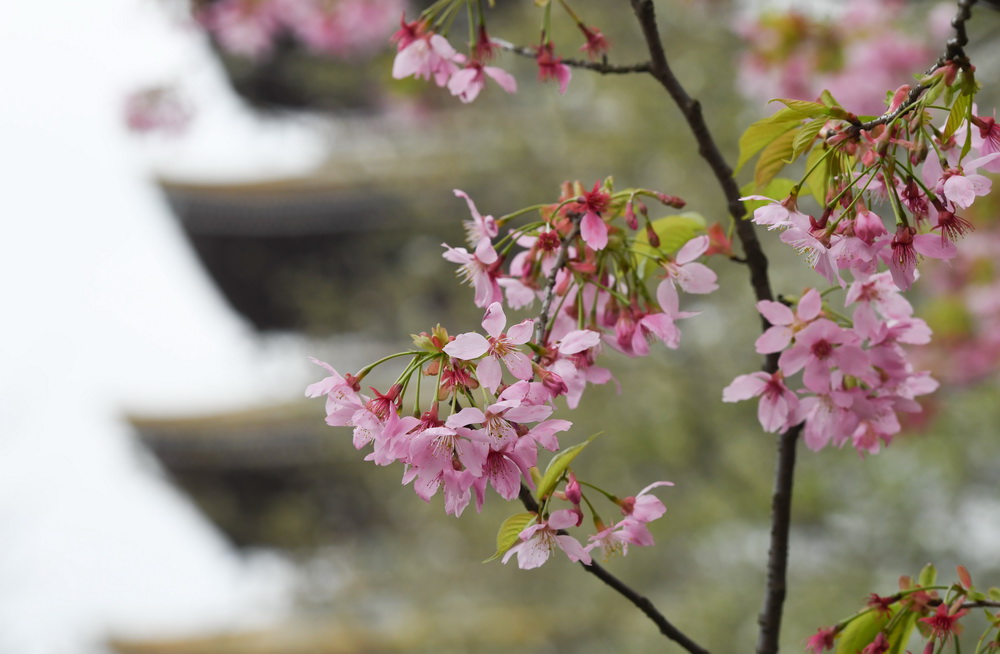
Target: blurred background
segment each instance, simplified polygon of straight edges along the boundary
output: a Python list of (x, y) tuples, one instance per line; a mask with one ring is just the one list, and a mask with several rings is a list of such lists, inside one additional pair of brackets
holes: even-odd
[[(459, 522), (399, 485), (399, 468), (375, 469), (351, 446), (349, 433), (324, 426), (322, 402), (302, 399), (303, 388), (325, 374), (306, 360), (313, 355), (346, 372), (408, 345), (407, 335), (443, 323), (454, 333), (478, 326), (480, 313), (441, 256), (441, 242), (458, 243), (467, 208), (451, 189), (465, 189), (483, 212), (498, 215), (557, 197), (562, 180), (595, 181), (613, 173), (620, 185), (649, 187), (682, 196), (710, 221), (726, 221), (725, 206), (671, 103), (643, 76), (598, 77), (576, 70), (566, 96), (535, 80), (535, 63), (504, 53), (499, 64), (519, 79), (516, 96), (490, 86), (468, 107), (431, 84), (389, 78), (393, 54), (386, 38), (397, 27), (402, 1), (364, 2), (352, 27), (241, 19), (232, 2), (96, 0), (57, 7), (27, 3), (0, 8), (0, 46), (8, 92), (2, 107), (4, 212), (0, 272), (4, 301), (0, 337), (0, 652), (21, 653), (577, 652), (644, 651), (663, 645), (652, 625), (621, 598), (558, 558), (533, 573), (482, 561), (494, 551), (496, 526), (515, 509), (491, 498), (480, 516), (469, 510)], [(590, 480), (625, 496), (660, 478), (677, 484), (661, 493), (669, 514), (653, 528), (657, 546), (608, 563), (611, 570), (653, 600), (672, 621), (713, 651), (744, 651), (755, 638), (767, 541), (774, 438), (758, 432), (754, 405), (721, 405), (721, 388), (759, 365), (746, 320), (755, 314), (743, 268), (716, 258), (721, 291), (696, 306), (681, 348), (638, 361), (607, 355), (623, 393), (610, 386), (589, 389), (564, 445), (606, 431), (578, 462)], [(883, 453), (860, 460), (856, 451), (802, 452), (797, 477), (789, 599), (783, 647), (795, 652), (815, 630), (853, 612), (869, 592), (893, 592), (898, 578), (933, 560), (946, 575), (962, 562), (980, 585), (1000, 584), (1000, 493), (996, 364), (1000, 354), (1000, 306), (960, 298), (958, 288), (997, 298), (995, 212), (986, 209), (964, 260), (940, 272), (919, 303), (943, 344), (926, 357), (936, 376), (953, 383), (930, 399), (926, 413)], [(869, 58), (917, 72), (934, 60), (951, 11), (929, 3), (859, 3), (882, 8), (863, 20), (818, 4), (788, 20), (775, 5), (675, 1), (657, 3), (673, 64), (692, 95), (699, 98), (730, 161), (743, 127), (766, 113), (765, 102), (807, 79), (875, 100), (875, 114), (888, 84), (873, 74), (874, 92), (843, 82)], [(594, 0), (573, 5), (609, 37), (615, 63), (645, 59), (631, 16)], [(980, 106), (995, 104), (997, 13), (976, 11), (970, 51), (985, 89)], [(497, 3), (490, 34), (529, 46), (537, 36), (537, 8), (526, 3)], [(778, 292), (799, 292), (803, 265), (764, 235)], [(580, 38), (571, 24), (555, 26), (554, 41), (571, 54)], [(793, 74), (781, 62), (809, 60)]]

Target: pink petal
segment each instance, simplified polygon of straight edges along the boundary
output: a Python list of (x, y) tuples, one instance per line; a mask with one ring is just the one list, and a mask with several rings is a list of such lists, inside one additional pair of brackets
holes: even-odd
[(782, 394), (765, 394), (761, 399), (758, 408), (758, 418), (763, 428), (767, 432), (772, 433), (781, 429), (787, 422), (789, 409), (787, 400)]
[(800, 320), (807, 322), (816, 318), (819, 314), (822, 308), (822, 298), (819, 292), (815, 289), (810, 289), (803, 294), (799, 301), (796, 312)]
[(516, 93), (517, 89), (516, 81), (514, 77), (502, 69), (494, 67), (485, 67), (484, 69), (485, 73), (495, 80), (500, 85), (503, 90), (510, 94)]
[(493, 247), (489, 238), (482, 238), (477, 245), (475, 251), (475, 257), (482, 263), (486, 265), (493, 264), (499, 257), (499, 256)]
[(946, 239), (942, 240), (940, 236), (936, 234), (921, 234), (913, 237), (913, 244), (914, 250), (923, 255), (931, 258), (942, 259), (950, 259), (958, 255), (957, 249), (952, 241)]
[(777, 325), (770, 328), (761, 335), (755, 342), (755, 348), (758, 353), (765, 354), (779, 352), (785, 349), (791, 341), (793, 333), (789, 327), (781, 325)]
[(678, 277), (678, 282), (685, 292), (695, 294), (705, 294), (710, 293), (718, 289), (717, 278), (716, 273), (704, 264), (696, 262), (685, 264), (683, 271), (684, 274)]
[(464, 427), (470, 424), (480, 424), (484, 422), (486, 418), (484, 413), (479, 409), (475, 407), (468, 407), (449, 416), (445, 423), (448, 428)]
[(703, 254), (709, 248), (709, 238), (706, 234), (689, 240), (678, 252), (675, 258), (676, 263), (682, 265), (692, 262)]
[(592, 330), (575, 330), (570, 332), (562, 338), (558, 347), (559, 352), (565, 355), (578, 353), (594, 347), (600, 343), (600, 334)]
[(592, 559), (590, 555), (576, 539), (568, 535), (557, 535), (555, 538), (558, 545), (566, 554), (571, 561), (578, 562), (582, 562), (587, 565), (592, 564)]
[(496, 357), (492, 356), (487, 356), (477, 365), (477, 377), (482, 385), (492, 392), (495, 392), (501, 382), (502, 376), (500, 365)]
[(442, 350), (450, 356), (463, 360), (471, 360), (483, 355), (489, 350), (490, 345), (487, 339), (480, 334), (473, 332), (457, 335), (454, 341), (449, 342)]
[(657, 300), (661, 309), (666, 315), (676, 317), (679, 312), (679, 297), (676, 289), (670, 280), (664, 280), (659, 285), (656, 292)]
[(756, 372), (736, 377), (723, 391), (723, 402), (736, 402), (749, 399), (762, 393), (766, 387), (770, 379), (770, 375), (762, 372)]
[(532, 337), (534, 320), (528, 319), (510, 328), (507, 333), (507, 342), (512, 344), (519, 345), (527, 343)]
[(788, 306), (779, 302), (768, 300), (761, 300), (756, 305), (759, 312), (773, 325), (791, 325), (794, 320), (794, 314)]
[(494, 339), (500, 337), (506, 324), (507, 320), (501, 305), (499, 302), (493, 302), (487, 309), (483, 318), (482, 325), (486, 332)]
[[(563, 64), (559, 64), (555, 66), (555, 76), (559, 83), (560, 90), (560, 94), (565, 94), (572, 76), (571, 68)], [(602, 248), (594, 248), (598, 250)]]
[(548, 524), (552, 529), (563, 529), (577, 526), (577, 522), (578, 516), (576, 512), (567, 509), (553, 511), (549, 517)]
[[(513, 376), (522, 380), (527, 380), (533, 378), (533, 372), (530, 359), (521, 352), (511, 352), (503, 357), (505, 364)], [(497, 386), (493, 386), (490, 390), (494, 390)]]
[(580, 230), (584, 242), (594, 250), (601, 250), (606, 247), (608, 240), (608, 231), (607, 226), (596, 213), (588, 212), (581, 221)]

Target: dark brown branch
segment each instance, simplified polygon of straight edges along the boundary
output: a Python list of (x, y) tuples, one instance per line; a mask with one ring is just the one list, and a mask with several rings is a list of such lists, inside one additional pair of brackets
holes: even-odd
[(784, 601), (787, 589), (787, 571), (793, 483), (797, 444), (803, 425), (799, 424), (787, 431), (779, 437), (778, 455), (772, 494), (770, 547), (768, 555), (766, 591), (761, 613), (758, 618), (759, 630), (757, 648), (757, 654), (774, 653), (778, 651)]
[[(707, 650), (701, 647), (666, 619), (649, 599), (640, 594), (595, 562), (588, 565), (581, 562), (583, 569), (592, 574), (631, 602), (656, 624), (662, 634), (692, 654), (709, 654)], [(527, 510), (536, 514), (539, 510), (539, 505), (528, 488), (522, 483), (519, 494), (519, 498)], [(559, 534), (565, 534), (565, 530), (559, 530)]]
[[(569, 67), (590, 70), (602, 74), (619, 74), (646, 73), (650, 72), (650, 63), (646, 62), (628, 65), (619, 65), (609, 64), (605, 57), (601, 62), (562, 58), (559, 62)], [(530, 59), (536, 59), (538, 53), (534, 48), (515, 45), (495, 38), (491, 40), (505, 50)]]
[[(682, 113), (697, 142), (700, 155), (709, 165), (726, 198), (728, 210), (735, 222), (737, 235), (742, 245), (750, 275), (751, 285), (757, 300), (772, 300), (773, 296), (768, 276), (768, 261), (761, 247), (752, 223), (744, 219), (746, 212), (738, 185), (733, 177), (733, 171), (722, 155), (705, 121), (700, 103), (689, 96), (669, 66), (659, 32), (652, 0), (629, 0), (643, 32), (651, 57), (650, 73), (666, 90)], [(763, 368), (771, 373), (777, 369), (777, 355), (769, 355)], [(766, 329), (770, 325), (762, 318), (762, 327)]]
[[(669, 66), (659, 32), (652, 0), (630, 0), (650, 52), (652, 66), (650, 73), (665, 89), (681, 111), (699, 146), (699, 153), (709, 165), (726, 198), (730, 214), (735, 221), (737, 235), (743, 247), (750, 274), (750, 283), (757, 300), (772, 300), (773, 296), (768, 275), (768, 262), (757, 238), (753, 224), (744, 218), (746, 212), (732, 169), (724, 159), (705, 122), (700, 103), (689, 96)], [(771, 543), (767, 568), (767, 580), (763, 607), (759, 620), (760, 625), (758, 654), (777, 652), (786, 586), (790, 516), (796, 444), (801, 427), (796, 427), (782, 435), (779, 440), (772, 504)], [(762, 369), (768, 372), (777, 371), (777, 353), (766, 356)], [(762, 328), (770, 326), (762, 315)]]

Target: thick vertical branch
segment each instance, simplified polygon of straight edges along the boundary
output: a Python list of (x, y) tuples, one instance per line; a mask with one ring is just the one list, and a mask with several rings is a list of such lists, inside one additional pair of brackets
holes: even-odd
[(746, 213), (739, 188), (733, 177), (733, 171), (722, 155), (704, 119), (700, 103), (689, 96), (669, 66), (658, 29), (652, 0), (629, 0), (639, 22), (650, 53), (650, 73), (666, 90), (682, 113), (697, 142), (700, 155), (709, 165), (726, 198), (729, 213), (736, 222), (736, 232), (744, 250), (746, 261), (750, 270), (751, 284), (757, 300), (773, 300), (768, 274), (768, 263), (756, 235), (753, 224), (743, 219)]
[(787, 586), (787, 572), (793, 481), (796, 458), (796, 448), (802, 427), (802, 423), (780, 435), (772, 496), (770, 546), (768, 557), (765, 599), (758, 619), (759, 631), (756, 652), (760, 654), (769, 654), (778, 652), (783, 609)]
[[(699, 153), (709, 165), (726, 198), (729, 211), (736, 224), (736, 232), (742, 245), (749, 270), (751, 287), (758, 301), (773, 299), (768, 273), (768, 263), (751, 222), (744, 219), (745, 209), (732, 169), (725, 161), (705, 122), (699, 102), (689, 96), (670, 68), (659, 32), (652, 0), (630, 0), (648, 46), (651, 59), (650, 73), (667, 91), (684, 116), (699, 146)], [(772, 504), (770, 547), (767, 566), (767, 577), (763, 607), (759, 617), (758, 654), (777, 652), (786, 586), (790, 516), (796, 448), (801, 426), (784, 433), (779, 440)], [(766, 357), (763, 368), (769, 372), (777, 371), (777, 353)], [(770, 326), (762, 316), (763, 328)]]

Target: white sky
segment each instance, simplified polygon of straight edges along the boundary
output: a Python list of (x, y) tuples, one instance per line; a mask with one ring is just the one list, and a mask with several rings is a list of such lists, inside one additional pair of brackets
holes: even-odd
[[(0, 109), (0, 302), (0, 652), (39, 654), (82, 652), (108, 632), (147, 635), (176, 634), (280, 616), (286, 603), (283, 587), (289, 574), (280, 562), (262, 557), (245, 562), (235, 558), (212, 527), (143, 458), (121, 416), (126, 410), (146, 413), (209, 412), (289, 399), (300, 396), (304, 368), (285, 346), (263, 353), (248, 326), (226, 309), (202, 273), (150, 181), (154, 169), (220, 180), (283, 176), (307, 169), (323, 155), (303, 129), (260, 125), (230, 96), (197, 34), (172, 25), (154, 0), (90, 0), (78, 3), (9, 2), (0, 6), (0, 68), (5, 90)], [(122, 99), (132, 88), (181, 81), (200, 110), (193, 131), (182, 140), (153, 147), (124, 133)]]

